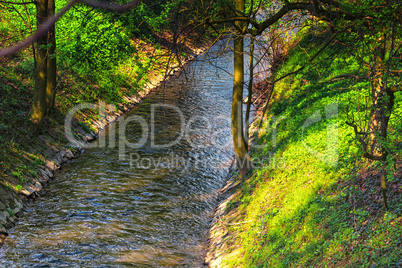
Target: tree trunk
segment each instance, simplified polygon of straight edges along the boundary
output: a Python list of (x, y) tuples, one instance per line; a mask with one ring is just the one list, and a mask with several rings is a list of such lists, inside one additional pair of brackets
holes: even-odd
[(383, 133), (380, 134), (381, 125), (383, 117), (383, 108), (382, 101), (384, 93), (384, 87), (382, 79), (385, 71), (384, 67), (385, 49), (385, 42), (383, 36), (379, 41), (383, 43), (375, 50), (371, 73), (372, 81), (371, 80), (372, 88), (372, 108), (371, 112), (370, 133), (370, 144), (371, 154), (375, 156), (381, 156), (383, 152), (382, 151), (382, 147), (379, 138)]
[[(47, 51), (46, 47), (47, 41), (47, 36), (45, 35), (37, 40), (37, 54), (35, 74), (35, 88), (32, 108), (31, 115), (31, 119), (33, 123), (33, 131), (36, 135), (41, 131), (42, 125), (46, 110), (46, 96), (47, 74)], [(36, 4), (37, 14), (36, 13), (38, 27), (46, 20), (47, 16), (47, 0), (37, 0)]]
[[(236, 160), (241, 176), (245, 178), (246, 174), (252, 167), (250, 156), (248, 154), (248, 149), (245, 141), (243, 127), (243, 120), (242, 103), (244, 79), (244, 60), (243, 56), (244, 52), (243, 35), (239, 32), (234, 39), (234, 82), (233, 87), (232, 110), (232, 133), (235, 152)], [(236, 0), (236, 9), (244, 13), (245, 7), (245, 0)], [(243, 27), (243, 22), (237, 22), (237, 28), (240, 29)]]
[(383, 42), (377, 49), (377, 55), (375, 55), (374, 63), (371, 71), (372, 81), (371, 80), (372, 88), (372, 103), (370, 129), (370, 147), (371, 155), (374, 156), (382, 157), (383, 166), (380, 178), (384, 204), (387, 211), (388, 209), (386, 190), (386, 175), (385, 177), (387, 163), (386, 159), (387, 153), (386, 146), (382, 143), (386, 142), (387, 136), (388, 125), (394, 104), (395, 98), (394, 92), (392, 90), (387, 84), (386, 77), (385, 59), (386, 51), (386, 36), (379, 40)]
[[(56, 87), (56, 74), (57, 76), (56, 53), (55, 55), (56, 48), (55, 25), (49, 29), (48, 36), (48, 42), (51, 46), (49, 47), (47, 55), (48, 55), (47, 60), (47, 85), (46, 90), (47, 102), (47, 106), (48, 112), (54, 108), (55, 100), (55, 95), (56, 95), (54, 91)], [(55, 15), (55, 0), (48, 0), (48, 16), (50, 17)]]
[(254, 55), (254, 37), (250, 38), (250, 52), (249, 71), (249, 75), (248, 92), (247, 105), (245, 123), (245, 139), (246, 145), (248, 148), (249, 142), (249, 135), (250, 115), (251, 110), (252, 94), (253, 81), (254, 73), (254, 61), (253, 63)]
[(384, 149), (382, 143), (386, 141), (389, 120), (392, 113), (393, 105), (394, 107), (395, 95), (391, 88), (388, 86), (385, 78), (387, 71), (385, 67), (386, 43), (386, 37), (385, 36), (379, 41), (383, 40), (382, 44), (377, 49), (371, 73), (372, 81), (371, 79), (372, 91), (372, 105), (370, 123), (370, 151), (373, 156), (381, 156), (385, 158), (387, 153)]

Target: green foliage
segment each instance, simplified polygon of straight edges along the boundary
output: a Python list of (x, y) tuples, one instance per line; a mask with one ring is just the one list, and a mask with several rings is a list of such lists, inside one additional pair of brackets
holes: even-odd
[(15, 190), (19, 191), (20, 190), (24, 189), (22, 185), (16, 185), (15, 188)]
[[(113, 103), (123, 103), (122, 97), (127, 94), (132, 94), (139, 90), (148, 80), (148, 74), (158, 61), (161, 51), (157, 50), (152, 54), (146, 51), (152, 48), (156, 29), (160, 29), (169, 22), (167, 18), (170, 3), (155, 3), (151, 6), (144, 3), (140, 5), (135, 9), (122, 15), (97, 10), (81, 5), (72, 10), (58, 22), (56, 31), (58, 42), (58, 55), (59, 65), (71, 74), (69, 80), (74, 77), (75, 82), (62, 84), (62, 93), (71, 95), (70, 101), (74, 104), (86, 102), (95, 102), (101, 100)], [(58, 6), (65, 5), (61, 1)]]
[(17, 170), (12, 172), (11, 174), (14, 176), (15, 176), (20, 179), (22, 178), (23, 174), (23, 170), (19, 168)]
[(25, 7), (22, 5), (2, 4), (0, 10), (0, 33), (1, 41), (5, 40), (4, 45), (12, 44), (20, 41), (30, 35), (30, 27), (33, 31), (36, 29), (35, 20), (35, 14), (36, 10), (34, 5), (28, 5)]
[(91, 131), (86, 124), (82, 122), (78, 122), (78, 124), (85, 132), (89, 133)]
[[(347, 110), (358, 118), (360, 111), (357, 107), (368, 95), (370, 86), (367, 82), (348, 79), (335, 80), (331, 78), (341, 74), (356, 74), (361, 70), (353, 54), (345, 53), (338, 55), (331, 63), (326, 62), (343, 49), (341, 38), (338, 43), (330, 46), (319, 58), (313, 68), (307, 68), (297, 76), (290, 76), (275, 85), (274, 100), (264, 121), (262, 129), (258, 129), (258, 144), (263, 148), (251, 150), (253, 159), (267, 159), (253, 171), (251, 178), (242, 185), (240, 197), (231, 203), (240, 205), (237, 213), (244, 216), (235, 219), (246, 224), (235, 225), (232, 231), (240, 234), (238, 238), (239, 249), (226, 263), (231, 267), (395, 267), (401, 264), (402, 205), (399, 189), (402, 182), (400, 177), (393, 177), (393, 170), (388, 170), (388, 194), (390, 211), (385, 212), (379, 185), (378, 173), (381, 165), (363, 163), (361, 147), (357, 141), (354, 132), (345, 122), (348, 118)], [(328, 37), (321, 29), (305, 28), (300, 33), (298, 46), (291, 50), (286, 60), (277, 70), (277, 77), (296, 70), (318, 51)], [(320, 160), (308, 151), (306, 147), (322, 153), (327, 149), (327, 130), (335, 124), (338, 130), (338, 165), (332, 166)], [(401, 154), (402, 141), (400, 133), (402, 122), (396, 116), (391, 118), (389, 135), (387, 145), (393, 153), (387, 160), (389, 166), (393, 166)], [(339, 110), (338, 117), (326, 119), (326, 107), (332, 103), (337, 103)], [(303, 125), (314, 112), (321, 114), (321, 120), (304, 128)], [(401, 111), (401, 93), (397, 92), (394, 112), (397, 116)], [(278, 122), (276, 132), (276, 148), (273, 143), (272, 123), (274, 119)], [(273, 161), (282, 161), (283, 165), (277, 166), (272, 164)]]
[[(111, 68), (123, 58), (127, 57), (133, 52), (133, 48), (130, 44), (130, 38), (126, 33), (120, 21), (112, 14), (94, 10), (85, 6), (80, 6), (61, 19), (57, 25), (57, 34), (59, 58), (63, 66), (75, 65), (79, 62), (79, 66), (74, 66), (83, 72), (94, 71)], [(61, 6), (66, 3), (60, 3)]]

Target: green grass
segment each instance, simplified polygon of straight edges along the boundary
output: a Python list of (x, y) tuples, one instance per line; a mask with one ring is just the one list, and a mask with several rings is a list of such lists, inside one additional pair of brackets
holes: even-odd
[[(402, 264), (402, 226), (401, 169), (401, 124), (398, 120), (398, 116), (391, 117), (389, 138), (399, 159), (396, 172), (387, 180), (388, 190), (389, 211), (385, 211), (381, 193), (378, 174), (380, 166), (376, 163), (369, 163), (362, 159), (360, 149), (352, 129), (344, 123), (346, 119), (346, 106), (353, 107), (355, 100), (364, 94), (367, 83), (353, 83), (349, 80), (329, 82), (332, 77), (346, 73), (356, 73), (358, 66), (354, 59), (347, 55), (340, 55), (329, 65), (322, 64), (295, 76), (287, 78), (276, 84), (273, 103), (261, 129), (257, 130), (258, 142), (262, 148), (252, 150), (252, 159), (257, 159), (266, 164), (258, 166), (241, 188), (239, 197), (232, 202), (240, 202), (237, 213), (244, 216), (238, 221), (245, 224), (233, 225), (232, 231), (241, 234), (236, 238), (237, 252), (225, 263), (231, 267), (395, 267)], [(318, 50), (326, 37), (326, 34), (316, 35), (304, 30), (300, 41), (277, 70), (277, 77), (299, 68), (308, 58), (305, 51), (312, 55)], [(327, 140), (327, 129), (338, 128), (338, 144), (339, 152), (337, 165), (329, 165), (337, 159), (330, 154), (322, 156), (325, 161), (319, 160), (311, 153), (311, 149), (324, 154)], [(282, 118), (277, 127), (276, 148), (273, 147), (272, 132), (268, 126), (273, 117)], [(326, 107), (335, 103), (339, 109), (338, 116), (326, 119)], [(310, 116), (317, 112), (323, 119), (303, 129), (303, 125)], [(402, 93), (397, 92), (394, 113), (399, 116), (402, 111), (401, 105)], [(342, 48), (338, 45), (332, 45), (321, 57), (322, 59), (335, 54)], [(329, 137), (334, 137), (335, 132), (330, 132)], [(258, 126), (259, 120), (253, 125)]]
[[(24, 51), (12, 58), (3, 59), (0, 63), (0, 95), (1, 93), (0, 105), (0, 182), (17, 190), (23, 189), (24, 183), (33, 181), (38, 175), (38, 166), (45, 164), (45, 158), (42, 153), (46, 145), (31, 135), (31, 124), (29, 118), (30, 105), (33, 94), (33, 63), (29, 56), (28, 52)], [(45, 122), (45, 129), (43, 135), (55, 132), (50, 130), (51, 126), (62, 125), (63, 120), (57, 111), (51, 118), (47, 118)], [(63, 144), (67, 142), (61, 134), (58, 138)]]

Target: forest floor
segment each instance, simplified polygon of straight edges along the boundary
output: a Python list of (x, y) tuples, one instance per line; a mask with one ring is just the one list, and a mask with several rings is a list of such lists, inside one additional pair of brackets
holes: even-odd
[[(380, 163), (364, 160), (352, 129), (344, 123), (346, 119), (344, 104), (358, 94), (347, 80), (333, 81), (333, 77), (344, 71), (354, 72), (357, 68), (353, 65), (354, 59), (344, 55), (335, 59), (324, 72), (318, 64), (314, 69), (295, 76), (289, 76), (276, 84), (270, 104), (261, 124), (262, 108), (266, 101), (261, 101), (259, 115), (251, 127), (253, 142), (260, 147), (252, 146), (251, 155), (257, 166), (244, 181), (235, 171), (221, 195), (210, 234), (210, 245), (205, 261), (211, 267), (402, 267), (402, 124), (400, 120), (402, 109), (402, 91), (396, 94), (394, 114), (391, 118), (390, 131), (394, 154), (389, 164), (386, 178), (388, 211), (385, 207), (380, 182), (382, 168)], [(327, 34), (304, 30), (300, 35), (296, 45), (281, 62), (274, 73), (279, 77), (297, 69), (308, 59), (308, 54), (313, 55), (324, 41)], [(266, 100), (269, 92), (266, 81), (254, 86), (260, 95), (260, 99)], [(316, 112), (325, 119), (305, 127), (305, 122)], [(330, 47), (323, 58), (338, 52), (339, 48), (336, 44)], [(336, 107), (335, 117), (325, 117), (331, 107)], [(331, 148), (338, 148), (335, 154), (331, 154)], [(334, 141), (328, 146), (327, 141)]]
[[(125, 79), (118, 78), (123, 74), (115, 73), (115, 79), (107, 82), (113, 84), (114, 89), (118, 94), (112, 94), (113, 100), (106, 94), (94, 95), (93, 91), (103, 91), (102, 79), (96, 73), (88, 74), (82, 74), (74, 68), (59, 70), (59, 76), (60, 86), (57, 93), (55, 109), (45, 118), (41, 135), (35, 136), (31, 134), (31, 123), (29, 117), (34, 85), (34, 63), (29, 49), (25, 49), (10, 57), (0, 59), (0, 215), (0, 243), (4, 240), (9, 229), (14, 225), (27, 202), (38, 196), (48, 182), (53, 178), (55, 173), (61, 166), (80, 154), (83, 146), (88, 142), (92, 142), (98, 137), (98, 133), (136, 105), (152, 91), (158, 89), (162, 82), (177, 76), (183, 67), (200, 54), (208, 49), (212, 41), (207, 38), (196, 35), (192, 35), (187, 41), (179, 62), (171, 56), (170, 43), (171, 36), (166, 32), (162, 35), (154, 35), (155, 41), (134, 40), (137, 45), (136, 56), (147, 63), (144, 68), (129, 71), (133, 76), (142, 78), (136, 80), (134, 84)], [(99, 118), (97, 112), (87, 109), (76, 113), (73, 119), (72, 130), (73, 137), (79, 142), (72, 144), (67, 140), (64, 127), (66, 115), (71, 108), (80, 103), (97, 103), (106, 102), (106, 118)], [(114, 104), (118, 109), (114, 109), (107, 104)], [(123, 66), (120, 71), (125, 72), (127, 68)]]

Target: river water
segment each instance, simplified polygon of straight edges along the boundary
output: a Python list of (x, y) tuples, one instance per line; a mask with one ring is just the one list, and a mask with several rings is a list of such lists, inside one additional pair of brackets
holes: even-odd
[[(228, 52), (218, 55), (219, 47), (215, 46), (187, 68), (185, 73), (167, 83), (165, 89), (155, 92), (116, 124), (116, 140), (112, 139), (112, 130), (106, 133), (106, 139), (115, 140), (104, 147), (87, 149), (83, 155), (64, 167), (53, 182), (46, 188), (46, 192), (28, 208), (0, 251), (0, 267), (202, 267), (206, 245), (207, 233), (219, 190), (224, 183), (233, 154), (230, 130), (230, 119), (232, 88), (232, 53)], [(122, 120), (126, 122), (124, 135), (118, 135)], [(133, 144), (141, 142), (145, 144), (136, 149)]]

